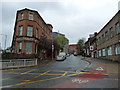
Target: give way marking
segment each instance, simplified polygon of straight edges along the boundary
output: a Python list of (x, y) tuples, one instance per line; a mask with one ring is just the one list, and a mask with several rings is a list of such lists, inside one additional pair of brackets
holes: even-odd
[(99, 67), (95, 70), (101, 71), (105, 70), (101, 67)]

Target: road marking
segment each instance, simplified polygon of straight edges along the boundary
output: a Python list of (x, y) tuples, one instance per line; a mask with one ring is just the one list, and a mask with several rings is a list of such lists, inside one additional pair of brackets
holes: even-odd
[[(0, 87), (1, 88), (6, 88), (15, 86), (20, 85), (27, 84), (34, 83), (42, 81), (46, 81), (56, 79), (64, 77), (67, 73), (68, 72), (64, 72), (64, 74), (60, 76), (52, 78), (39, 80), (34, 81), (33, 82), (31, 78), (31, 80), (27, 80), (26, 82), (19, 83), (11, 85), (4, 86)], [(43, 75), (48, 72), (50, 71), (48, 71), (43, 74)]]
[(43, 75), (47, 74), (47, 73), (51, 71), (47, 71), (45, 72), (40, 74), (31, 79), (31, 80)]
[(26, 72), (22, 73), (20, 73), (21, 75), (26, 74), (30, 72), (35, 71), (37, 69), (33, 69)]
[[(72, 72), (72, 71), (56, 71), (56, 72), (65, 72), (63, 74), (56, 74), (54, 73), (55, 71), (51, 71), (50, 70), (43, 73), (35, 73), (36, 74), (38, 75), (29, 80), (18, 80), (18, 81), (24, 81), (20, 83), (17, 83), (12, 85), (8, 85), (1, 87), (0, 88), (14, 87), (13, 86), (17, 86), (17, 85), (30, 84), (30, 83), (36, 83), (36, 82), (47, 81), (48, 80), (58, 79), (58, 78), (61, 78), (65, 76), (74, 76), (74, 75), (84, 74), (84, 73), (89, 73), (89, 74), (101, 74), (101, 75), (109, 75), (105, 73), (92, 73), (92, 72), (90, 73), (90, 72)], [(48, 79), (32, 80), (38, 77), (43, 75), (60, 75), (61, 76), (53, 77), (53, 78), (48, 78)], [(34, 73), (32, 73), (32, 71), (37, 70), (37, 69), (34, 69), (27, 71), (21, 74), (21, 73), (18, 73), (18, 74), (22, 75), (22, 74), (34, 74)], [(85, 81), (80, 81), (81, 80), (77, 81), (77, 82), (83, 83), (84, 82), (85, 83)], [(53, 72), (53, 73), (48, 73), (48, 72)], [(69, 75), (66, 74), (73, 73)], [(13, 79), (14, 81), (15, 79)], [(30, 73), (31, 72), (31, 73)], [(17, 74), (17, 73), (16, 73)], [(12, 80), (12, 79), (11, 79)]]
[(81, 84), (82, 83), (86, 83), (90, 81), (88, 80), (83, 80), (75, 78), (76, 79), (72, 79), (72, 82), (75, 83)]
[(101, 71), (105, 70), (101, 67), (99, 67), (95, 70)]

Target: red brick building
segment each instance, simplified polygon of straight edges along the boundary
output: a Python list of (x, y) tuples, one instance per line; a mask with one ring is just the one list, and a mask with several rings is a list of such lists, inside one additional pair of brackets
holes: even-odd
[(39, 39), (43, 36), (44, 36), (48, 39), (46, 40), (51, 40), (52, 38), (52, 28), (53, 28), (51, 24), (46, 24), (45, 22), (37, 11), (33, 10), (31, 10), (26, 8), (22, 10), (18, 10), (16, 16), (16, 20), (14, 30), (14, 34), (12, 44), (13, 53), (20, 54), (29, 54), (29, 55), (33, 54), (37, 54), (38, 50), (37, 52), (38, 49), (37, 48), (39, 41)]
[(76, 50), (77, 44), (72, 44), (70, 45), (69, 46), (69, 53), (72, 53), (77, 52), (77, 48)]

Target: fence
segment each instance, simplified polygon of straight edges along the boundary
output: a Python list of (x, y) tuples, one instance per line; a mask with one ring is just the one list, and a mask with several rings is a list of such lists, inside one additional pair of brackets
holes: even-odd
[(32, 66), (37, 65), (37, 59), (14, 59), (16, 60), (12, 59), (10, 60), (0, 60), (0, 69), (11, 68), (21, 67)]

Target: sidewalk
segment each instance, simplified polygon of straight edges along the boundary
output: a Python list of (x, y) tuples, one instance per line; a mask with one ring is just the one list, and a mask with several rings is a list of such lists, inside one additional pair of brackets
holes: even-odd
[[(120, 79), (119, 71), (120, 71), (119, 65), (120, 66), (120, 63), (108, 60), (110, 60), (96, 59), (96, 58), (88, 58), (88, 57), (86, 57), (84, 58), (84, 57), (82, 57), (82, 60), (84, 60), (88, 62), (91, 64), (85, 69), (85, 71), (88, 71), (91, 72), (93, 69), (95, 69), (96, 66), (103, 67), (103, 64), (104, 64), (104, 67), (106, 69), (106, 73), (108, 73), (110, 78), (111, 77), (111, 78), (116, 78), (117, 80), (118, 78)], [(98, 65), (99, 64), (99, 65)], [(118, 77), (119, 76), (119, 77)]]

